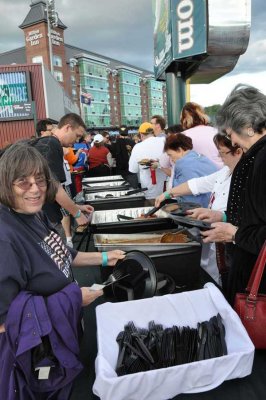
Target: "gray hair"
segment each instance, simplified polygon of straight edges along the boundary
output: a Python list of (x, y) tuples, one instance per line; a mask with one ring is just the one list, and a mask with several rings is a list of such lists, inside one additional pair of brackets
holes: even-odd
[(262, 133), (266, 126), (266, 96), (254, 87), (243, 84), (238, 84), (232, 91), (225, 101), (217, 113), (216, 120), (216, 124), (219, 131), (225, 133), (226, 128), (230, 128), (241, 136), (243, 133), (243, 128), (251, 128), (258, 133)]

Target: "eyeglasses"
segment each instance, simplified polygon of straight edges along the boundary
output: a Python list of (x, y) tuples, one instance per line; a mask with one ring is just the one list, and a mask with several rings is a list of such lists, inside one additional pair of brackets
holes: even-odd
[(218, 151), (218, 152), (220, 156), (226, 155), (230, 153), (232, 152), (230, 151), (224, 152), (222, 151)]
[(46, 187), (48, 183), (47, 179), (44, 177), (37, 177), (34, 182), (30, 182), (30, 181), (24, 178), (21, 179), (16, 182), (13, 183), (13, 185), (17, 186), (21, 189), (25, 191), (29, 190), (32, 186), (34, 184), (35, 184), (39, 187)]
[(225, 137), (227, 137), (225, 138), (231, 142), (231, 136), (232, 132), (233, 131), (229, 132), (226, 131)]

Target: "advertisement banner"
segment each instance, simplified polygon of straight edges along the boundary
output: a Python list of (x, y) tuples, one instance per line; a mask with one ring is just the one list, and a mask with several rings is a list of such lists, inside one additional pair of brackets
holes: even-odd
[(173, 59), (172, 51), (171, 16), (171, 12), (170, 8), (171, 2), (170, 0), (153, 0), (153, 12), (154, 34), (154, 67), (155, 79), (159, 78), (168, 66), (169, 66)]
[(189, 62), (191, 57), (198, 55), (205, 54), (207, 50), (207, 31), (208, 27), (207, 14), (207, 0), (153, 0), (154, 36), (154, 68), (155, 78), (159, 79), (169, 65), (174, 61), (178, 61)]
[(206, 53), (207, 49), (207, 7), (206, 0), (172, 0), (172, 39), (173, 59), (178, 60)]
[(24, 71), (19, 72), (14, 72), (0, 73), (0, 121), (7, 120), (33, 119), (32, 104), (30, 89), (30, 80), (29, 75)]

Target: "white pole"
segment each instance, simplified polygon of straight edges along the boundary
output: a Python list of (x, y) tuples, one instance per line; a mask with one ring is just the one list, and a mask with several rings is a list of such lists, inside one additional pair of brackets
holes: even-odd
[(53, 58), (52, 42), (51, 33), (51, 27), (49, 15), (48, 10), (49, 1), (47, 0), (46, 0), (46, 4), (47, 18), (48, 34), (49, 42), (49, 47), (50, 65), (50, 70), (52, 75), (54, 75)]

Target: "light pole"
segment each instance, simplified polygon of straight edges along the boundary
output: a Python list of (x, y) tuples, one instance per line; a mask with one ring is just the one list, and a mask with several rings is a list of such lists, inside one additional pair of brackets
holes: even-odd
[(55, 0), (46, 0), (47, 23), (48, 29), (49, 47), (50, 67), (50, 68), (52, 75), (54, 74), (53, 61), (52, 38), (51, 35), (51, 27), (55, 28), (58, 24), (58, 15), (56, 11), (55, 10)]

